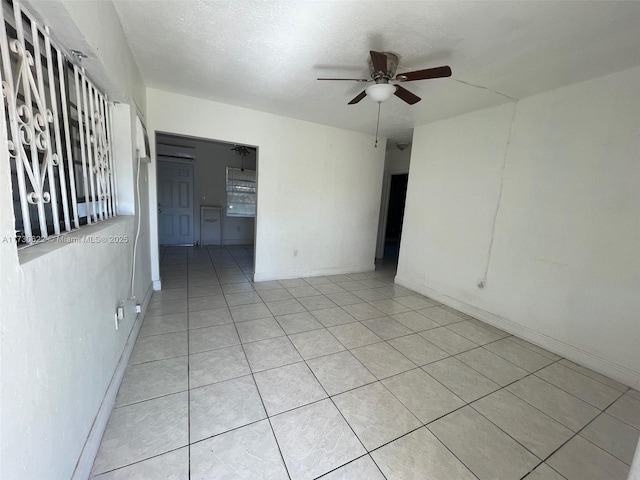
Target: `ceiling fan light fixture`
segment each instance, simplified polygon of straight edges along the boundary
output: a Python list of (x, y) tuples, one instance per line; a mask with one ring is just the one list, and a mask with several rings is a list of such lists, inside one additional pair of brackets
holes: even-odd
[(365, 89), (366, 94), (369, 98), (375, 102), (379, 103), (387, 101), (396, 91), (396, 86), (384, 83), (378, 83), (370, 86)]

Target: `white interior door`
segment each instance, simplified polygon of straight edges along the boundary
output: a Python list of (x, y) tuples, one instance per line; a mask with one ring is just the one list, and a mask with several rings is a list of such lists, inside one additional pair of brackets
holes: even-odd
[(193, 236), (193, 193), (194, 171), (192, 163), (182, 163), (166, 161), (158, 161), (158, 202), (159, 244), (164, 245), (192, 245), (194, 241)]

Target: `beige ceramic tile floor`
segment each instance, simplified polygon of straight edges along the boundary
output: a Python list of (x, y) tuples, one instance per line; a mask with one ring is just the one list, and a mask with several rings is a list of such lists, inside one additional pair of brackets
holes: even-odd
[(91, 474), (97, 479), (294, 479), (458, 479), (613, 480), (626, 478), (640, 432), (640, 395), (623, 385), (422, 296), (393, 285), (394, 265), (369, 273), (251, 283), (252, 250), (244, 247), (199, 249), (164, 248), (161, 265), (163, 290), (153, 295)]

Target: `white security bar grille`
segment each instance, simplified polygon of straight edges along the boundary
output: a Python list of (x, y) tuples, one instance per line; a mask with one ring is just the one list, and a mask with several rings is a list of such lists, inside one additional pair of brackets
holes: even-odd
[(230, 167), (226, 167), (226, 189), (227, 205), (226, 216), (249, 217), (255, 217), (256, 213), (256, 171)]
[(52, 44), (48, 27), (42, 26), (15, 1), (11, 4), (3, 2), (1, 9), (0, 54), (2, 62), (1, 78), (9, 140), (7, 146), (11, 163), (17, 238), (19, 244), (28, 245), (79, 227), (109, 218), (117, 214), (111, 143), (111, 105), (106, 98), (86, 76), (82, 68), (71, 64), (62, 51)]

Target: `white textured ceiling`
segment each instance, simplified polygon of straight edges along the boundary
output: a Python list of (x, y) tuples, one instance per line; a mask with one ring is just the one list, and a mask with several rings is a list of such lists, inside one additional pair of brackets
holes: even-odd
[(382, 104), (381, 133), (395, 141), (410, 139), (413, 126), (508, 101), (508, 97), (521, 98), (553, 88), (640, 65), (640, 1), (423, 1), (411, 2), (389, 1), (168, 1), (113, 1), (140, 71), (147, 86), (371, 134), (375, 132), (377, 105), (366, 98), (356, 105), (346, 105), (367, 84), (315, 81), (316, 77), (368, 77), (368, 50), (391, 51), (401, 56), (398, 72), (449, 64), (454, 72), (451, 78), (404, 83), (405, 87), (424, 99), (412, 107), (395, 97)]

